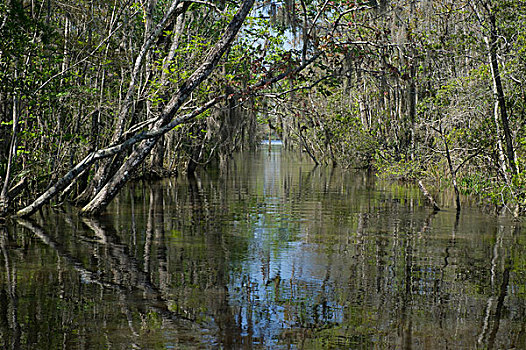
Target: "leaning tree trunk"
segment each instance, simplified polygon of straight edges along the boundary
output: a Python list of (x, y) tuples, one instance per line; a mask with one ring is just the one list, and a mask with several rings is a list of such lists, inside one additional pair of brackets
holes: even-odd
[[(33, 214), (73, 182), (85, 171), (97, 161), (116, 155), (138, 144), (134, 151), (117, 173), (103, 189), (103, 193), (85, 207), (84, 213), (91, 215), (101, 212), (118, 191), (109, 190), (114, 184), (119, 190), (125, 184), (131, 171), (143, 161), (145, 157), (151, 150), (160, 136), (165, 134), (180, 125), (194, 119), (221, 101), (231, 97), (226, 95), (218, 96), (199, 106), (189, 113), (175, 117), (176, 112), (188, 98), (191, 93), (212, 71), (227, 48), (231, 44), (234, 37), (255, 0), (247, 0), (228, 26), (224, 35), (204, 59), (204, 63), (198, 68), (182, 86), (164, 109), (161, 115), (150, 130), (137, 133), (123, 141), (98, 150), (89, 154), (31, 203), (16, 213), (17, 217), (27, 217)], [(295, 68), (286, 71), (278, 75), (263, 79), (244, 90), (238, 97), (274, 84), (289, 76), (297, 74), (309, 66), (322, 55), (322, 51), (316, 53), (304, 63)]]
[(89, 154), (66, 173), (64, 176), (51, 186), (41, 195), (30, 204), (16, 213), (17, 217), (27, 217), (33, 214), (60, 192), (65, 189), (78, 179), (78, 177), (90, 168), (96, 161), (114, 156), (127, 150), (141, 141), (159, 137), (176, 127), (196, 117), (215, 105), (221, 98), (215, 98), (192, 112), (186, 115), (181, 116), (173, 120), (166, 125), (160, 128), (137, 134), (123, 142), (119, 144), (113, 145), (103, 149), (98, 150)]
[[(111, 141), (112, 144), (117, 143), (122, 137), (128, 121), (133, 118), (129, 117), (135, 112), (133, 108), (140, 75), (143, 70), (144, 63), (147, 58), (150, 49), (168, 24), (172, 16), (178, 16), (186, 10), (187, 6), (182, 5), (179, 0), (173, 0), (161, 21), (160, 21), (154, 29), (152, 23), (146, 26), (146, 29), (144, 42), (135, 60), (128, 87), (122, 106), (117, 116)], [(101, 189), (119, 166), (117, 162), (122, 161), (122, 157), (118, 156), (113, 160), (105, 161), (97, 170), (89, 185), (84, 192), (77, 200), (78, 203), (85, 203), (92, 199)]]
[[(208, 77), (218, 64), (220, 59), (230, 46), (241, 27), (255, 0), (246, 0), (241, 8), (231, 21), (222, 37), (216, 45), (210, 51), (204, 61), (196, 71), (192, 74), (175, 95), (164, 109), (161, 117), (154, 125), (153, 129), (159, 129), (169, 122), (194, 90)], [(103, 211), (106, 207), (130, 178), (131, 174), (144, 160), (156, 143), (159, 137), (148, 140), (137, 146), (137, 147), (126, 161), (90, 202), (82, 209), (83, 215), (96, 215)]]

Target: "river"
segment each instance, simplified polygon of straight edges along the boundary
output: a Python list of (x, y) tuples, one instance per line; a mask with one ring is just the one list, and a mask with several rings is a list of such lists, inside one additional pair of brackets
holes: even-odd
[(0, 274), (0, 349), (421, 349), (526, 348), (526, 230), (508, 217), (485, 214), (477, 207), (468, 207), (458, 216), (453, 207), (436, 213), (426, 206), (417, 186), (382, 181), (367, 173), (313, 166), (304, 155), (283, 151), (279, 145), (236, 156), (226, 169), (204, 172), (192, 180), (182, 177), (155, 182), (136, 182), (128, 186), (99, 219), (80, 218), (72, 208), (49, 208), (29, 221), (22, 220), (0, 228), (1, 259)]

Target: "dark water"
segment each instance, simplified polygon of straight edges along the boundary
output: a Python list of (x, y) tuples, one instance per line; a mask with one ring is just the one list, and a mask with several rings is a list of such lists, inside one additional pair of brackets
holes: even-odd
[(265, 146), (260, 153), (239, 155), (229, 168), (191, 181), (182, 179), (152, 183), (135, 183), (120, 196), (105, 216), (97, 220), (79, 218), (75, 213), (49, 211), (31, 221), (22, 221), (0, 229), (1, 256), (0, 277), (0, 348), (11, 349), (407, 349), (457, 349), (526, 348), (526, 231), (516, 222), (468, 208), (458, 217), (453, 209), (433, 214), (415, 187), (379, 181), (362, 173), (344, 173), (337, 169), (315, 168), (299, 155), (283, 153), (276, 146), (270, 155)]

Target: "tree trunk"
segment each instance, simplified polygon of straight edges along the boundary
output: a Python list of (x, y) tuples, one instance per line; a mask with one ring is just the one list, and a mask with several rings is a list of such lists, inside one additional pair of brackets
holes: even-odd
[[(219, 42), (214, 46), (208, 54), (203, 63), (188, 79), (181, 87), (165, 108), (161, 117), (155, 124), (153, 129), (159, 129), (168, 123), (194, 90), (198, 87), (201, 82), (208, 77), (217, 65), (220, 59), (231, 45), (253, 4), (255, 0), (246, 0), (237, 14), (233, 18)], [(93, 199), (93, 200), (82, 209), (83, 215), (96, 215), (103, 211), (120, 190), (126, 183), (134, 170), (140, 165), (156, 143), (159, 137), (155, 137), (144, 142), (137, 147), (126, 161)]]
[[(161, 77), (159, 85), (164, 86), (169, 76), (170, 67), (173, 63), (173, 61), (176, 56), (176, 51), (179, 47), (179, 43), (185, 24), (185, 12), (189, 5), (189, 3), (184, 3), (183, 11), (182, 15), (178, 16), (176, 19), (174, 27), (171, 45), (167, 55), (163, 62)], [(152, 152), (152, 159), (151, 161), (153, 170), (164, 170), (164, 161), (166, 150), (166, 142), (164, 134), (159, 140)]]
[[(8, 211), (10, 204), (10, 200), (8, 192), (12, 174), (12, 169), (14, 161), (16, 157), (17, 149), (18, 118), (18, 99), (15, 91), (13, 94), (12, 119), (12, 132), (8, 155), (8, 159), (6, 173), (3, 186), (0, 195), (0, 215), (4, 215)], [(15, 76), (16, 78), (16, 71)]]
[[(152, 23), (147, 24), (146, 28), (145, 37), (144, 42), (135, 60), (130, 80), (126, 94), (115, 124), (114, 131), (111, 141), (113, 143), (118, 142), (122, 137), (126, 127), (127, 121), (133, 119), (134, 110), (135, 96), (140, 73), (143, 71), (143, 64), (147, 57), (149, 51), (155, 41), (162, 33), (172, 16), (181, 14), (187, 7), (181, 5), (178, 0), (173, 0), (172, 3), (161, 20), (154, 29)], [(118, 157), (112, 161), (107, 161), (99, 167), (90, 184), (78, 201), (80, 203), (86, 202), (93, 198), (102, 188), (118, 167), (122, 158)]]
[(439, 211), (441, 210), (440, 208), (432, 196), (428, 191), (423, 184), (423, 183), (420, 179), (418, 182), (419, 187), (427, 200), (429, 201), (435, 211)]
[(442, 132), (441, 135), (444, 143), (448, 165), (450, 173), (452, 179), (452, 183), (454, 188), (456, 200), (456, 210), (459, 211), (461, 210), (460, 196), (460, 192), (458, 188), (456, 176), (456, 171), (454, 170), (449, 147), (448, 142), (444, 134)]
[[(244, 20), (252, 7), (254, 0), (246, 0), (237, 14), (233, 17), (224, 34), (206, 56), (197, 70), (182, 84), (177, 92), (163, 110), (160, 117), (153, 121), (153, 126), (147, 131), (139, 132), (141, 126), (137, 125), (134, 130), (130, 130), (124, 141), (113, 143), (109, 146), (89, 154), (76, 165), (65, 175), (54, 183), (42, 194), (30, 204), (16, 213), (17, 217), (26, 217), (32, 215), (61, 191), (65, 189), (85, 171), (97, 161), (116, 155), (136, 146), (128, 159), (122, 164), (117, 172), (106, 184), (97, 196), (83, 210), (86, 215), (93, 215), (101, 212), (124, 185), (133, 171), (142, 163), (160, 137), (176, 127), (193, 119), (208, 110), (213, 106), (229, 97), (225, 95), (218, 96), (196, 107), (189, 114), (175, 116), (179, 109), (204, 79), (208, 77), (217, 65), (220, 59), (232, 43)], [(267, 79), (263, 79), (246, 89), (241, 96), (276, 83), (291, 75), (297, 74), (313, 63), (322, 54), (316, 53), (303, 64)]]
[[(513, 143), (509, 123), (508, 113), (506, 105), (499, 67), (496, 49), (497, 40), (497, 36), (495, 18), (494, 14), (492, 13), (489, 18), (490, 24), (490, 37), (485, 36), (484, 38), (488, 51), (488, 53), (491, 69), (493, 84), (493, 90), (496, 102), (498, 104), (500, 112), (500, 121), (502, 125), (502, 129), (506, 145), (506, 153), (510, 169), (513, 175), (517, 175)], [(502, 136), (498, 135), (496, 136), (499, 138)]]
[[(506, 146), (506, 154), (512, 175), (518, 174), (516, 163), (512, 137), (509, 125), (508, 113), (502, 83), (497, 54), (498, 34), (495, 14), (490, 2), (478, 1), (486, 12), (485, 16), (480, 12), (480, 8), (476, 2), (472, 4), (479, 21), (483, 27), (489, 26), (489, 35), (484, 34), (484, 40), (488, 53), (488, 59), (491, 70), (492, 78), (493, 91), (495, 102), (495, 108), (494, 113), (497, 132), (496, 136), (499, 143), (501, 136), (499, 130), (499, 118), (502, 125), (502, 130)], [(507, 181), (509, 181), (506, 171), (504, 171)], [(505, 163), (500, 165), (505, 167)], [(502, 152), (502, 146), (499, 152)]]

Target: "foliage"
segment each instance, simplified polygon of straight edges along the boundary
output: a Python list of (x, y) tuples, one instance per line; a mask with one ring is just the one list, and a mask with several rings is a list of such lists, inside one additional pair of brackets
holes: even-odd
[[(289, 110), (315, 111), (316, 119), (309, 113), (290, 112), (290, 140), (305, 148), (305, 142), (318, 161), (330, 160), (347, 166), (345, 159), (363, 160), (384, 176), (414, 180), (430, 176), (441, 185), (459, 183), (463, 193), (486, 198), (499, 206), (521, 204), (524, 199), (522, 163), (520, 159), (524, 159), (525, 145), (521, 143), (524, 133), (525, 108), (524, 101), (524, 37), (516, 23), (525, 23), (523, 7), (517, 1), (499, 2), (479, 0), (474, 3), (445, 1), (430, 1), (409, 4), (397, 1), (352, 4), (332, 3), (332, 11), (326, 20), (338, 23), (334, 30), (318, 27), (316, 39), (319, 49), (325, 54), (310, 72), (309, 81), (319, 82), (298, 99), (298, 94), (282, 107)], [(499, 109), (495, 110), (495, 97), (492, 68), (485, 40), (491, 40), (489, 29), (493, 15), (496, 19), (496, 41), (492, 44), (497, 50), (498, 64), (504, 87), (506, 105), (502, 107), (514, 118), (509, 118), (518, 172), (513, 174), (506, 148), (505, 132)], [(307, 143), (294, 136), (302, 127), (305, 131)], [(305, 121), (305, 113), (311, 120)]]
[[(297, 148), (307, 153), (318, 164), (335, 164), (344, 167), (368, 167), (398, 178), (413, 179), (429, 176), (443, 184), (458, 182), (464, 193), (485, 197), (497, 205), (524, 204), (524, 178), (526, 102), (525, 98), (526, 36), (521, 29), (526, 22), (522, 3), (513, 0), (439, 1), (406, 2), (400, 1), (284, 1), (258, 3), (246, 19), (240, 33), (205, 82), (200, 84), (180, 112), (182, 116), (218, 97), (222, 100), (196, 118), (161, 139), (143, 170), (167, 174), (190, 172), (210, 164), (223, 165), (235, 151), (256, 148), (264, 134), (273, 134), (281, 138), (286, 148)], [(240, 7), (235, 3), (184, 3), (147, 45), (171, 5), (171, 1), (136, 1), (129, 7), (127, 2), (78, 1), (74, 6), (52, 0), (43, 2), (2, 1), (0, 56), (0, 176), (6, 177), (11, 137), (17, 135), (10, 187), (25, 175), (34, 179), (26, 190), (26, 197), (41, 192), (91, 152), (153, 127), (149, 122), (162, 115), (172, 97), (202, 63)], [(91, 180), (99, 181), (97, 169), (85, 173), (73, 193), (79, 195)], [(504, 103), (495, 99), (493, 53), (496, 57)], [(499, 114), (501, 109), (508, 113), (508, 128)], [(13, 126), (13, 113), (19, 118)]]

